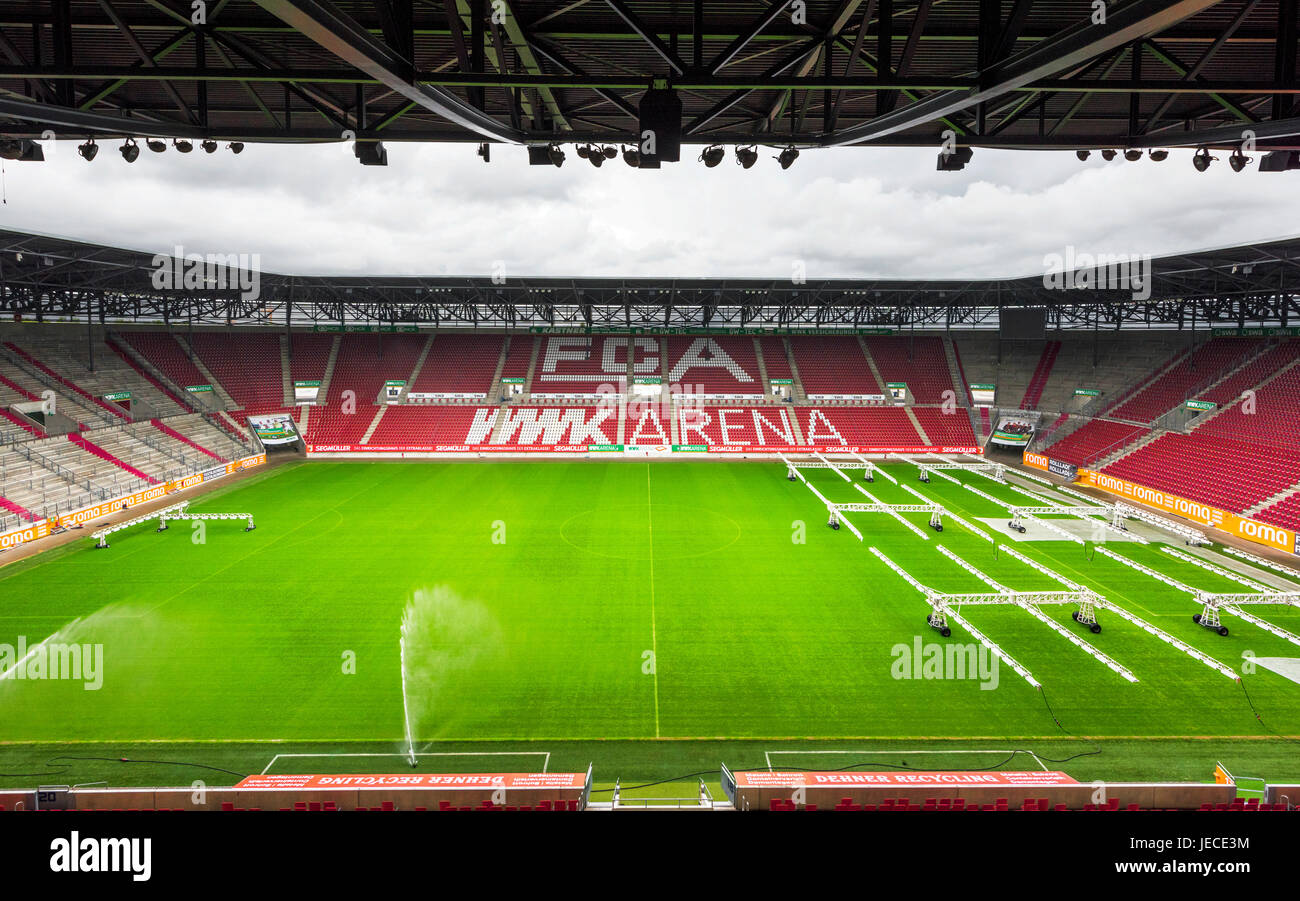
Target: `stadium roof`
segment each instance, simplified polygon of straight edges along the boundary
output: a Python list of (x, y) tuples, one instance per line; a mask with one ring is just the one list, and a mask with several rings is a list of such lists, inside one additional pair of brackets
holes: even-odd
[[(172, 257), (37, 234), (0, 230), (0, 314), (40, 320), (158, 321), (175, 324), (334, 326), (368, 325), (459, 328), (697, 329), (702, 328), (990, 328), (999, 325), (1001, 309), (1043, 306), (1050, 328), (1133, 328), (1289, 327), (1300, 325), (1300, 238), (1166, 256), (1149, 260), (1149, 285), (1126, 281), (1099, 288), (1099, 280), (1123, 273), (1100, 260), (1062, 260), (1061, 271), (1090, 271), (1094, 280), (1084, 287), (1074, 278), (1049, 281), (1043, 274), (1007, 279), (841, 279), (798, 282), (777, 279), (531, 278), (288, 275), (257, 271), (258, 260), (221, 257)], [(190, 275), (204, 284), (185, 287)]]
[(653, 79), (666, 79), (680, 92), (687, 142), (816, 146), (871, 144), (936, 146), (949, 128), (959, 144), (1021, 148), (1101, 148), (1239, 145), (1249, 130), (1260, 148), (1298, 147), (1297, 4), (1291, 0), (1118, 0), (1104, 6), (1104, 23), (1090, 0), (413, 0), (5, 0), (0, 3), (0, 133), (18, 137), (150, 136), (274, 142), (369, 141), (635, 142), (638, 101)]

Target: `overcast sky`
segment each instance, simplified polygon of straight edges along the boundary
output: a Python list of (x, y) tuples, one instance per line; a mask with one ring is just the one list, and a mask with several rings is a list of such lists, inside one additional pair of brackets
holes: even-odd
[(474, 145), (390, 145), (387, 168), (361, 167), (346, 144), (304, 147), (249, 145), (241, 155), (142, 151), (135, 164), (125, 164), (114, 143), (104, 144), (92, 164), (80, 159), (73, 142), (61, 141), (43, 163), (5, 162), (0, 225), (155, 252), (259, 254), (262, 270), (291, 274), (370, 274), (491, 275), (495, 266), (510, 275), (789, 278), (801, 261), (809, 278), (1019, 276), (1042, 272), (1045, 256), (1073, 245), (1078, 252), (1161, 254), (1285, 237), (1300, 233), (1300, 173), (1233, 173), (1223, 158), (1204, 175), (1193, 170), (1190, 151), (1174, 151), (1164, 163), (1090, 160), (1081, 164), (1072, 153), (977, 151), (964, 172), (935, 172), (936, 149), (847, 149), (806, 151), (789, 171), (782, 171), (765, 147), (755, 168), (743, 171), (731, 155), (712, 171), (694, 160), (700, 149), (683, 147), (684, 162), (654, 171), (635, 171), (616, 159), (597, 170), (569, 150), (564, 168), (529, 167), (522, 147), (494, 146), (490, 165), (476, 158)]

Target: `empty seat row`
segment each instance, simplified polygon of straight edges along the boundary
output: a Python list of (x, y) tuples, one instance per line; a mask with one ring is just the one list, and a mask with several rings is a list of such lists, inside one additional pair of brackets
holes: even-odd
[(417, 393), (470, 394), (486, 397), (491, 386), (501, 357), (504, 340), (501, 335), (467, 335), (439, 334), (434, 338), (424, 362), (408, 391)]
[[(874, 336), (865, 338), (865, 343), (884, 383), (905, 383), (916, 404), (942, 404), (962, 397), (966, 389), (954, 385), (942, 339), (935, 336)], [(953, 392), (950, 397), (945, 397), (945, 392)]]
[(1149, 434), (1150, 429), (1140, 426), (1101, 419), (1094, 419), (1086, 423), (1073, 432), (1049, 445), (1044, 452), (1055, 459), (1078, 466), (1085, 466), (1112, 454)]
[(1182, 356), (1174, 365), (1108, 411), (1111, 417), (1142, 422), (1151, 422), (1195, 395), (1241, 364), (1252, 354), (1259, 350), (1260, 342), (1252, 339), (1234, 338), (1213, 338)]
[(812, 399), (826, 395), (883, 395), (885, 390), (872, 372), (857, 336), (798, 336), (788, 339), (805, 393)]

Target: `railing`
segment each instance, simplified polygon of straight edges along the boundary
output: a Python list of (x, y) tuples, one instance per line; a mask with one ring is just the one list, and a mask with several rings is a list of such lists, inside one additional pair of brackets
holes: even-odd
[(216, 413), (205, 412), (201, 415), (210, 425), (228, 438), (245, 452), (255, 451), (253, 444), (242, 435), (235, 433)]
[(700, 778), (696, 797), (646, 797), (624, 798), (621, 783), (616, 781), (611, 800), (605, 803), (597, 802), (587, 804), (589, 809), (608, 809), (612, 811), (623, 809), (645, 810), (650, 809), (666, 810), (670, 809), (683, 810), (708, 810), (731, 809), (730, 800), (715, 800), (706, 783)]
[(51, 459), (37, 452), (29, 444), (20, 444), (15, 446), (15, 450), (31, 462), (58, 475), (66, 481), (82, 487), (92, 494), (95, 490), (89, 479), (83, 480), (74, 471)]
[(178, 386), (122, 337), (112, 330), (105, 330), (105, 343), (135, 364), (144, 373), (166, 389), (164, 395), (173, 394), (190, 413), (203, 413), (206, 409), (200, 405), (193, 395), (185, 391), (183, 386)]
[[(1190, 421), (1175, 425), (1163, 425), (1165, 421), (1177, 423), (1178, 419), (1176, 415), (1183, 411), (1186, 402), (1195, 398), (1207, 390), (1232, 377), (1275, 346), (1271, 341), (1260, 346), (1256, 352), (1244, 358), (1227, 371), (1219, 370), (1208, 373), (1182, 391), (1176, 406), (1150, 421), (1144, 423), (1149, 426), (1181, 431), (1187, 431)], [(1152, 377), (1144, 388), (1155, 384), (1171, 370), (1181, 364), (1193, 352), (1200, 348), (1194, 348), (1181, 354), (1168, 366)], [(1079, 411), (1083, 415), (1094, 415), (1101, 416), (1101, 412), (1093, 414), (1088, 411), (1093, 405), (1092, 401)], [(1130, 388), (1122, 388), (1111, 395), (1120, 399)], [(1125, 402), (1133, 398), (1124, 398)]]
[(1095, 465), (1099, 461), (1103, 460), (1123, 447), (1130, 444), (1136, 444), (1150, 437), (1150, 433), (1145, 435), (1133, 436), (1119, 439), (1108, 446), (1097, 452), (1086, 457), (1083, 466), (1089, 468)]
[[(150, 436), (145, 429), (133, 430), (124, 425), (123, 429), (128, 436), (144, 444), (150, 448), (184, 467), (188, 467), (192, 465), (182, 453), (174, 452)], [(152, 429), (151, 425), (147, 428)]]
[(23, 372), (71, 402), (75, 410), (80, 414), (84, 411), (90, 415), (85, 418), (89, 421), (97, 421), (106, 425), (120, 421), (107, 411), (88, 402), (67, 385), (53, 379), (37, 367), (32, 365), (20, 355), (0, 343), (0, 353), (11, 363)]
[(1187, 347), (1176, 352), (1172, 358), (1165, 361), (1166, 365), (1154, 371), (1148, 369), (1123, 383), (1116, 389), (1092, 399), (1077, 411), (1078, 415), (1094, 418), (1101, 417), (1105, 411), (1129, 399), (1131, 395), (1157, 381), (1172, 368), (1180, 363), (1190, 352)]

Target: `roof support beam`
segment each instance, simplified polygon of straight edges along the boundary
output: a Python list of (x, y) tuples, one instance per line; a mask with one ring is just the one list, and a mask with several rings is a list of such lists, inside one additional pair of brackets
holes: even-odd
[(439, 88), (411, 83), (400, 77), (401, 63), (392, 52), (357, 23), (323, 0), (255, 0), (258, 4), (342, 60), (356, 67), (395, 92), (449, 121), (489, 138), (508, 143), (523, 143), (527, 137), (523, 132), (506, 126), (463, 102), (456, 96)]
[[(879, 0), (879, 9), (876, 53), (877, 71), (892, 74), (893, 0)], [(877, 90), (875, 100), (876, 116), (891, 112), (896, 104), (897, 94), (886, 90)]]
[[(1275, 61), (1275, 80), (1284, 86), (1294, 86), (1296, 82), (1297, 40), (1297, 3), (1283, 1), (1278, 4), (1278, 20), (1276, 36)], [(1294, 99), (1284, 92), (1273, 95), (1271, 116), (1276, 120), (1288, 116), (1294, 107)]]
[[(341, 102), (322, 91), (292, 82), (286, 82), (284, 86), (286, 93), (297, 97), (314, 108), (327, 121), (338, 128), (340, 132), (358, 123), (348, 121), (348, 113)], [(278, 65), (277, 61), (269, 58), (237, 36), (218, 31), (214, 31), (209, 33), (213, 41), (228, 48), (235, 54), (253, 66), (261, 68)], [(288, 111), (286, 107), (286, 122), (288, 122)]]
[[(687, 64), (661, 40), (657, 34), (652, 30), (621, 0), (605, 0), (608, 6), (627, 24), (630, 29), (645, 41), (658, 56), (668, 64), (675, 74), (682, 74), (688, 70)], [(701, 38), (698, 16), (694, 29), (697, 43)]]
[(1001, 60), (1010, 56), (1019, 37), (1032, 6), (1034, 0), (1015, 0), (1013, 7), (1007, 17), (996, 46), (992, 52), (992, 59)]
[(1221, 0), (1177, 0), (1171, 3), (1160, 0), (1134, 0), (1126, 6), (1110, 11), (1104, 24), (1083, 23), (1020, 53), (985, 73), (987, 86), (971, 91), (946, 91), (916, 102), (896, 112), (878, 116), (869, 123), (840, 131), (826, 142), (830, 146), (852, 145), (910, 129), (966, 109), (1082, 63), (1123, 45), (1161, 31), (1198, 12), (1216, 5)]
[[(100, 103), (130, 81), (128, 76), (110, 80), (87, 93), (78, 105), (80, 109), (87, 110)], [(148, 55), (157, 68), (157, 63), (175, 51), (194, 35), (188, 27), (178, 31)], [(132, 67), (134, 69), (148, 68), (142, 62)]]
[[(0, 28), (0, 51), (14, 64), (28, 69), (30, 64), (17, 47)], [(38, 79), (33, 79), (31, 83), (38, 94), (48, 100), (52, 102), (55, 98), (53, 89), (43, 81)]]
[[(798, 64), (797, 78), (804, 79), (808, 77), (819, 61), (823, 59), (831, 43), (838, 38), (853, 14), (865, 0), (844, 0), (831, 20), (824, 28), (812, 29), (819, 39), (813, 53), (805, 58)], [(774, 132), (776, 122), (786, 105), (790, 103), (794, 95), (793, 88), (783, 92), (771, 106), (764, 120), (758, 123), (759, 132)], [(792, 131), (798, 131), (799, 127), (792, 118)], [(798, 118), (801, 125), (803, 112)]]
[[(754, 92), (753, 88), (734, 91), (684, 127), (684, 135), (697, 134), (710, 122)], [(814, 38), (806, 41), (763, 73), (763, 78), (773, 78), (783, 74), (792, 67), (807, 59), (812, 58), (819, 52), (821, 44), (819, 39)]]
[(0, 115), (88, 134), (101, 133), (112, 135), (137, 135), (143, 133), (159, 137), (186, 138), (201, 138), (205, 136), (201, 129), (190, 124), (157, 122), (136, 117), (132, 118), (52, 105), (29, 100), (0, 97)]
[(739, 35), (705, 67), (710, 76), (716, 74), (729, 63), (756, 37), (761, 33), (780, 15), (789, 8), (789, 0), (780, 0), (780, 2), (772, 2), (768, 9), (759, 15), (743, 33)]
[[(562, 53), (547, 42), (532, 36), (529, 41), (533, 49), (538, 55), (547, 60), (567, 74), (581, 78), (587, 77), (585, 72), (566, 58)], [(593, 92), (634, 119), (639, 119), (639, 113), (636, 107), (615, 92), (601, 88), (592, 88)]]
[[(1136, 148), (1167, 147), (1190, 147), (1240, 145), (1244, 139), (1243, 131), (1250, 130), (1258, 142), (1271, 142), (1275, 140), (1300, 136), (1300, 116), (1284, 119), (1268, 120), (1215, 127), (1192, 131), (1169, 131), (1137, 137), (1130, 141), (1130, 146)], [(1300, 146), (1300, 142), (1296, 142), (1294, 146)]]
[[(1190, 69), (1154, 40), (1147, 40), (1144, 44), (1147, 50), (1168, 67), (1179, 74), (1184, 76)], [(1207, 95), (1224, 109), (1232, 113), (1243, 121), (1252, 121), (1256, 118), (1243, 108), (1215, 92), (1210, 91)]]
[[(1082, 108), (1092, 96), (1092, 92), (1085, 92), (1078, 96), (1064, 115), (1057, 120), (1046, 133), (1053, 136), (1072, 119)], [(1137, 56), (1136, 48), (1120, 48), (1114, 52), (1107, 62), (1104, 57), (1097, 60), (1093, 64), (1106, 63), (1100, 74), (1100, 80), (1104, 82), (1130, 52)], [(1048, 92), (1041, 95), (1043, 105), (1054, 96), (1057, 92)], [(1002, 121), (1006, 124), (1010, 124), (1011, 116)], [(999, 129), (1003, 126), (1000, 122)]]
[[(877, 0), (868, 0), (859, 23), (853, 47), (845, 63), (844, 72), (845, 77), (850, 75), (854, 67), (862, 55), (869, 24), (873, 19)], [(844, 94), (843, 90), (836, 90), (828, 130), (833, 131), (839, 115)]]
[[(503, 26), (506, 34), (518, 55), (520, 64), (525, 71), (533, 75), (541, 75), (545, 74), (537, 59), (530, 39), (512, 5), (509, 0), (501, 0), (505, 5), (506, 14)], [(570, 130), (571, 126), (554, 93), (549, 87), (541, 87), (537, 90), (556, 123), (566, 130)], [(507, 71), (506, 62), (502, 53), (498, 52), (498, 68), (503, 74)]]
[[(52, 4), (53, 12), (52, 40), (54, 53), (54, 62), (56, 66), (69, 66), (73, 65), (72, 54), (72, 17), (70, 0), (55, 0)], [(74, 86), (71, 82), (55, 84), (54, 90), (61, 104), (70, 108), (75, 103)]]
[[(1184, 81), (1192, 82), (1198, 79), (1202, 70), (1215, 56), (1258, 5), (1259, 0), (1249, 0), (1230, 23), (1204, 51), (1196, 62), (1183, 76)], [(1162, 101), (1147, 119), (1142, 129), (1143, 133), (1149, 133), (1164, 115), (1175, 100), (1175, 95), (1171, 94)]]

